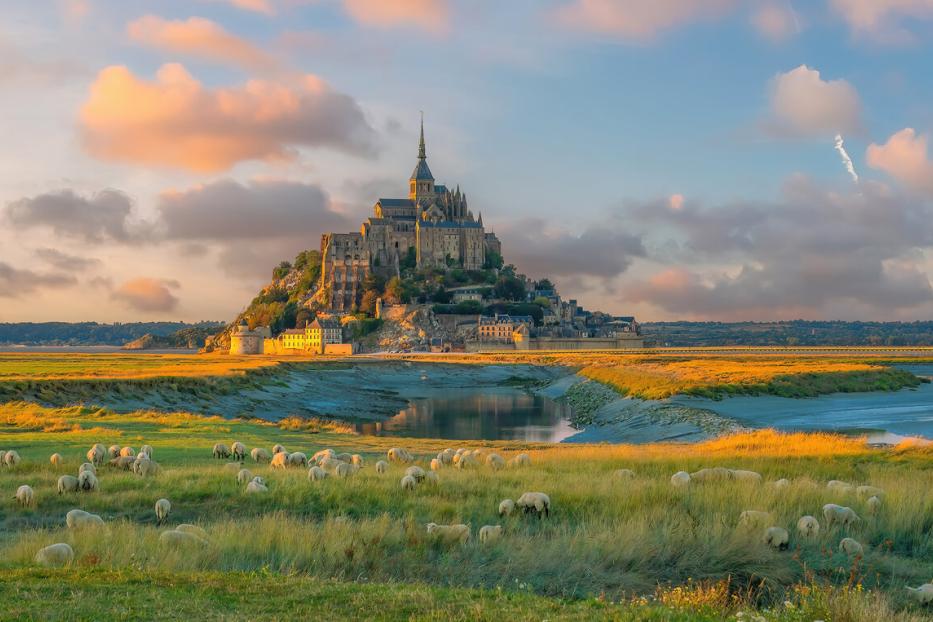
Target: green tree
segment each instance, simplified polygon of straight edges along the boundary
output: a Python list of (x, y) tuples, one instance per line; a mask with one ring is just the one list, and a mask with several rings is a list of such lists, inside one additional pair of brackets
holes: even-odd
[(283, 278), (291, 271), (292, 267), (291, 263), (287, 261), (282, 261), (273, 271), (273, 280), (279, 280)]
[(390, 304), (408, 304), (411, 300), (413, 287), (398, 277), (394, 277), (386, 284), (384, 296), (385, 301)]
[(379, 294), (374, 290), (368, 290), (364, 292), (359, 305), (359, 312), (364, 313), (372, 317), (375, 313), (376, 300), (379, 298)]
[(539, 296), (534, 299), (533, 303), (539, 306), (544, 309), (548, 309), (551, 307), (551, 303), (548, 298), (543, 296)]
[(502, 268), (503, 264), (503, 259), (501, 255), (497, 253), (492, 251), (488, 251), (485, 256), (485, 259), (483, 267), (485, 269), (497, 269)]
[(505, 300), (516, 301), (522, 301), (526, 298), (526, 293), (524, 284), (521, 280), (514, 276), (506, 274), (501, 274), (494, 287), (494, 291), (497, 297)]
[(436, 303), (445, 304), (449, 303), (452, 297), (450, 293), (441, 285), (434, 293), (432, 297), (432, 301)]
[(535, 289), (540, 290), (554, 290), (555, 288), (549, 279), (546, 278), (539, 281), (535, 284)]

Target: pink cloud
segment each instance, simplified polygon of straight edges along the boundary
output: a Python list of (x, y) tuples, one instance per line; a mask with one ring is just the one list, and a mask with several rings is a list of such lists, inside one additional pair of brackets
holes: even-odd
[(128, 24), (126, 33), (134, 42), (174, 54), (183, 54), (251, 69), (267, 69), (276, 65), (271, 57), (249, 42), (226, 31), (223, 27), (208, 19), (193, 17), (186, 20), (166, 20), (154, 15), (146, 15)]
[(571, 28), (637, 40), (650, 40), (660, 33), (698, 20), (715, 19), (727, 13), (739, 4), (734, 0), (576, 0), (560, 8), (556, 13), (558, 21)]
[(209, 0), (215, 2), (223, 2), (239, 9), (268, 15), (274, 14), (274, 8), (269, 0)]
[(905, 128), (894, 134), (882, 145), (872, 144), (867, 148), (866, 159), (869, 166), (884, 171), (916, 191), (933, 194), (933, 164), (928, 157), (927, 148), (927, 135), (917, 135), (913, 128)]
[(318, 77), (308, 74), (288, 83), (254, 79), (239, 87), (211, 89), (205, 87), (178, 64), (166, 64), (160, 68), (154, 82), (138, 78), (124, 66), (110, 66), (100, 72), (80, 113), (79, 126), (84, 147), (92, 155), (104, 160), (166, 166), (205, 172), (223, 171), (242, 161), (291, 159), (298, 147), (328, 147), (359, 155), (372, 155), (375, 134), (355, 100), (348, 96), (334, 91)]
[(383, 28), (402, 26), (413, 26), (431, 32), (443, 32), (448, 28), (449, 10), (446, 0), (343, 0), (344, 7), (348, 14), (356, 21), (364, 25)]
[(179, 282), (172, 280), (157, 279), (146, 277), (138, 277), (123, 283), (112, 292), (111, 297), (139, 311), (156, 312), (165, 312), (174, 310), (177, 306), (178, 298), (169, 290), (179, 288)]
[(752, 24), (758, 32), (773, 41), (782, 41), (799, 32), (800, 28), (798, 16), (790, 5), (776, 2), (768, 2), (763, 4), (752, 14), (751, 19)]
[(860, 128), (861, 106), (858, 94), (851, 84), (841, 79), (825, 81), (821, 78), (820, 71), (801, 65), (791, 71), (777, 75), (771, 82), (771, 105), (774, 121), (780, 131), (789, 131), (800, 135), (831, 136), (835, 134), (856, 131)]
[(909, 41), (914, 36), (901, 24), (904, 19), (925, 19), (933, 18), (933, 0), (831, 0), (831, 5), (835, 11), (841, 15), (854, 33), (867, 35), (877, 39), (893, 42)]

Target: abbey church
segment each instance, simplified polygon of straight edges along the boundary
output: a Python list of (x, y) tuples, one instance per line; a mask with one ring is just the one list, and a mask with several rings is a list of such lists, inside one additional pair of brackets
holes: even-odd
[(339, 311), (348, 310), (358, 303), (363, 281), (373, 270), (388, 276), (399, 276), (401, 262), (414, 252), (417, 268), (459, 268), (474, 270), (483, 268), (488, 253), (501, 254), (501, 245), (494, 233), (486, 233), (481, 214), (476, 218), (469, 208), (465, 192), (436, 183), (427, 162), (423, 122), (422, 123), (417, 163), (409, 180), (408, 198), (379, 198), (373, 208), (373, 215), (363, 223), (359, 232), (323, 234), (321, 242), (322, 266), (322, 289), (331, 309)]

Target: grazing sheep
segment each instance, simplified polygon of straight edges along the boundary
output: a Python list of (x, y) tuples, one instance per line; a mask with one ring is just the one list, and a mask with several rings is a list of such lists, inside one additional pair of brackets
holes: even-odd
[(922, 604), (928, 604), (933, 603), (933, 584), (927, 583), (916, 588), (906, 587), (906, 588), (913, 598)]
[(209, 544), (208, 541), (193, 533), (186, 531), (168, 530), (161, 533), (159, 537), (160, 545), (174, 547), (205, 546)]
[(427, 534), (436, 541), (447, 544), (454, 544), (456, 543), (465, 544), (469, 541), (470, 535), (470, 527), (464, 524), (444, 525), (439, 525), (433, 522), (426, 525)]
[(352, 465), (348, 464), (344, 462), (340, 462), (334, 469), (334, 473), (337, 477), (344, 478), (348, 477), (354, 472)]
[(135, 450), (131, 447), (124, 447), (120, 450), (119, 457), (135, 457)]
[(174, 531), (192, 534), (197, 536), (207, 542), (209, 538), (207, 532), (199, 526), (191, 524), (183, 523), (176, 526)]
[(778, 490), (786, 488), (790, 486), (790, 481), (784, 477), (773, 482), (772, 485), (774, 489)]
[(823, 506), (823, 514), (828, 528), (834, 524), (839, 523), (846, 527), (860, 520), (856, 513), (851, 508), (832, 504), (827, 504)]
[(408, 491), (412, 491), (416, 488), (417, 484), (415, 478), (409, 475), (404, 475), (400, 481), (400, 485), (402, 489)]
[(766, 528), (763, 538), (764, 543), (771, 547), (782, 551), (787, 549), (789, 545), (789, 534), (787, 530), (781, 527), (775, 527)]
[(113, 445), (108, 448), (108, 456), (112, 459), (119, 457), (122, 448), (118, 445)]
[(434, 485), (438, 485), (440, 481), (437, 473), (433, 471), (426, 472), (425, 481), (426, 482)]
[(299, 452), (295, 452), (287, 454), (287, 466), (307, 466), (308, 460), (306, 454)]
[(425, 471), (421, 467), (417, 466), (410, 466), (405, 471), (405, 475), (410, 476), (418, 483), (422, 482), (425, 478)]
[(246, 455), (247, 449), (245, 445), (238, 441), (236, 441), (231, 444), (231, 451), (233, 456), (235, 460), (242, 461), (244, 460)]
[(690, 484), (691, 478), (690, 474), (684, 471), (679, 471), (672, 476), (670, 480), (671, 484), (676, 487), (684, 487)]
[(135, 461), (135, 457), (131, 456), (121, 456), (113, 459), (109, 461), (108, 465), (115, 468), (119, 468), (123, 470), (130, 470)]
[(53, 466), (60, 466), (63, 461), (62, 456), (58, 453), (53, 453), (50, 457), (50, 464)]
[(79, 475), (86, 471), (90, 472), (96, 475), (96, 469), (93, 463), (88, 462), (84, 463), (79, 467), (78, 472)]
[(471, 453), (463, 453), (460, 457), (455, 463), (456, 468), (459, 469), (474, 468), (479, 466), (479, 463), (475, 456)]
[(104, 520), (98, 515), (89, 513), (79, 509), (73, 509), (66, 514), (66, 526), (70, 529), (78, 529), (86, 527), (104, 526)]
[(848, 537), (841, 540), (839, 546), (840, 551), (844, 552), (847, 556), (859, 556), (863, 555), (863, 546), (854, 539)]
[(246, 484), (253, 479), (253, 474), (249, 470), (244, 468), (240, 470), (237, 474), (236, 479), (237, 483), (241, 485)]
[(321, 481), (327, 478), (327, 474), (325, 470), (318, 466), (312, 466), (308, 471), (308, 477), (309, 481)]
[(33, 504), (34, 500), (34, 490), (28, 485), (21, 485), (17, 490), (14, 497), (23, 507), (27, 507)]
[(99, 489), (99, 481), (95, 474), (89, 471), (85, 471), (81, 473), (78, 476), (80, 489), (87, 492), (96, 491)]
[(358, 454), (353, 454), (350, 461), (352, 465), (362, 468), (364, 465), (364, 460), (362, 456)]
[(335, 454), (334, 458), (341, 461), (349, 464), (352, 463), (353, 457), (351, 453), (345, 452), (340, 452), (342, 453)]
[(375, 471), (379, 474), (383, 474), (387, 472), (389, 465), (386, 461), (380, 460), (375, 463)]
[(146, 458), (138, 461), (134, 465), (134, 472), (141, 477), (145, 478), (156, 475), (160, 469), (159, 465), (154, 461)]
[(161, 525), (167, 518), (171, 511), (172, 507), (170, 501), (164, 498), (162, 498), (156, 501), (154, 508), (157, 520), (157, 524)]
[(525, 514), (532, 512), (537, 514), (540, 519), (542, 515), (549, 516), (551, 506), (551, 502), (549, 496), (540, 492), (525, 492), (519, 498), (516, 503), (517, 507), (522, 509)]
[(505, 499), (500, 502), (498, 509), (498, 513), (500, 517), (506, 516), (506, 517), (511, 515), (515, 508), (515, 502), (510, 499)]
[(856, 492), (859, 497), (882, 497), (885, 495), (885, 491), (880, 488), (868, 485), (864, 485), (856, 487)]
[(805, 515), (800, 518), (797, 523), (797, 530), (799, 535), (804, 538), (814, 538), (818, 536), (820, 529), (819, 521), (814, 517), (809, 515)]
[(414, 460), (413, 456), (406, 450), (401, 448), (392, 448), (387, 451), (387, 459), (391, 462), (401, 462), (408, 463)]
[(454, 454), (453, 450), (448, 448), (441, 452), (437, 456), (437, 460), (443, 465), (448, 465), (452, 464)]
[(326, 458), (334, 458), (336, 454), (331, 448), (326, 448), (317, 452), (312, 455), (311, 460), (312, 461), (318, 464)]
[(434, 471), (440, 470), (442, 468), (443, 464), (439, 459), (435, 458), (431, 460), (430, 465), (431, 470)]
[(257, 476), (252, 479), (249, 483), (246, 488), (246, 493), (261, 493), (268, 492), (268, 489), (263, 479)]
[(613, 474), (616, 478), (621, 479), (634, 479), (636, 476), (633, 470), (627, 469), (616, 469)]
[(525, 453), (521, 453), (511, 458), (508, 462), (508, 466), (513, 467), (523, 467), (530, 466), (531, 462), (530, 457)]
[(274, 455), (278, 453), (287, 453), (285, 447), (280, 444), (277, 444), (273, 446), (272, 451), (273, 455)]
[(63, 475), (58, 480), (57, 484), (58, 494), (62, 494), (66, 492), (77, 492), (80, 490), (80, 486), (78, 478), (70, 475)]
[(288, 453), (284, 452), (276, 452), (273, 456), (270, 465), (272, 469), (285, 469), (287, 465)]
[(497, 454), (493, 453), (487, 455), (485, 459), (485, 465), (495, 470), (500, 470), (506, 466), (505, 460)]
[(107, 455), (107, 451), (105, 447), (99, 443), (92, 446), (88, 451), (86, 455), (88, 462), (97, 465), (102, 465)]
[(762, 527), (769, 523), (772, 519), (770, 513), (764, 511), (752, 510), (747, 510), (742, 512), (741, 512), (738, 523), (738, 526), (746, 528)]
[(698, 482), (717, 481), (729, 480), (733, 479), (733, 470), (723, 467), (714, 467), (712, 468), (704, 468), (690, 474), (690, 479)]
[(261, 461), (267, 461), (271, 459), (269, 452), (262, 448), (253, 448), (250, 453), (251, 458), (257, 463)]
[(732, 470), (732, 476), (734, 480), (744, 482), (760, 484), (762, 481), (762, 476), (757, 472), (745, 470)]
[(226, 444), (220, 443), (216, 443), (213, 447), (212, 454), (213, 458), (218, 459), (228, 459), (230, 455), (230, 451)]
[(20, 463), (21, 459), (17, 451), (13, 450), (8, 450), (3, 457), (3, 462), (6, 466), (11, 468), (16, 466)]
[(843, 481), (837, 480), (830, 480), (827, 484), (827, 489), (833, 492), (843, 494), (848, 494), (853, 492), (856, 488), (851, 484)]
[(867, 513), (871, 515), (877, 514), (880, 509), (882, 505), (881, 499), (877, 496), (872, 496), (866, 501)]
[(502, 528), (500, 525), (483, 525), (479, 531), (479, 539), (482, 544), (491, 544), (498, 540), (501, 536)]
[(145, 444), (140, 447), (140, 453), (145, 453), (151, 460), (153, 457), (153, 448), (150, 444)]
[(45, 566), (61, 566), (69, 564), (74, 560), (74, 552), (71, 546), (66, 543), (57, 543), (45, 547), (39, 550), (36, 554), (34, 559), (39, 564)]

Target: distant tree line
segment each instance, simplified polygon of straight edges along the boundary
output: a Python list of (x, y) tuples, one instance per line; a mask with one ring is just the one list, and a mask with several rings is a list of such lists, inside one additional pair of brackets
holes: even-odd
[(100, 345), (121, 346), (146, 335), (161, 337), (168, 337), (189, 329), (207, 329), (214, 331), (224, 326), (223, 322), (202, 322), (196, 323), (174, 322), (142, 322), (105, 324), (94, 322), (69, 323), (65, 322), (45, 322), (41, 323), (0, 323), (0, 345), (60, 345), (77, 346)]
[(933, 321), (897, 322), (821, 321), (794, 320), (775, 322), (649, 322), (641, 324), (642, 333), (649, 345), (680, 347), (731, 346), (817, 346), (823, 345), (840, 346), (933, 346)]

